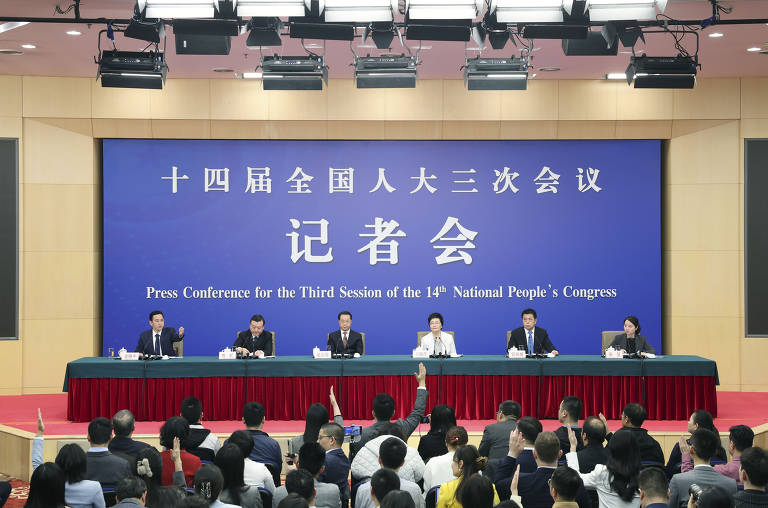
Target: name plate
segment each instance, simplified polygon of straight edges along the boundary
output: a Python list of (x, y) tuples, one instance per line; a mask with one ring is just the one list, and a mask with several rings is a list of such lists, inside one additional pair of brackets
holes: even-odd
[(517, 349), (511, 349), (509, 350), (508, 351), (508, 358), (526, 358), (526, 355), (525, 350)]
[(121, 355), (121, 360), (133, 361), (140, 360), (140, 353), (136, 352), (126, 352)]
[(620, 350), (610, 348), (605, 350), (605, 358), (623, 358), (623, 356)]
[(233, 350), (225, 350), (219, 352), (219, 359), (224, 360), (236, 359), (237, 355), (235, 351)]
[(412, 358), (429, 358), (429, 352), (426, 350), (419, 349), (415, 349), (412, 353)]
[(331, 353), (331, 351), (325, 350), (314, 350), (313, 353), (313, 357), (316, 359), (330, 359), (332, 358)]

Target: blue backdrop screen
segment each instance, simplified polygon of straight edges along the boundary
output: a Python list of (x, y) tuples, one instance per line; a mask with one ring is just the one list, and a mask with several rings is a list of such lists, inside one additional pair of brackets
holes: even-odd
[(278, 355), (307, 354), (316, 345), (323, 349), (328, 333), (338, 328), (337, 312), (348, 309), (353, 315), (353, 329), (365, 332), (368, 354), (408, 354), (415, 346), (417, 330), (427, 330), (427, 315), (439, 311), (445, 318), (444, 330), (454, 330), (459, 354), (504, 353), (506, 331), (521, 326), (520, 311), (531, 306), (561, 354), (599, 354), (601, 330), (622, 330), (625, 315), (638, 315), (645, 335), (659, 352), (661, 347), (660, 284), (660, 141), (347, 141), (105, 140), (103, 144), (103, 235), (104, 241), (103, 346), (133, 350), (152, 310), (163, 310), (167, 326), (186, 327), (185, 355), (211, 355), (234, 342), (236, 332), (247, 329), (252, 313), (266, 316), (266, 329), (275, 331)]

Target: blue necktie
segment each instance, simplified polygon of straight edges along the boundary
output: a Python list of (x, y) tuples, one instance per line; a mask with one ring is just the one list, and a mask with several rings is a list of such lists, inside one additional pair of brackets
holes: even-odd
[(155, 334), (155, 340), (154, 345), (155, 353), (156, 355), (160, 355), (160, 336), (159, 334)]
[(529, 354), (533, 354), (533, 331), (529, 329), (528, 334), (528, 352)]

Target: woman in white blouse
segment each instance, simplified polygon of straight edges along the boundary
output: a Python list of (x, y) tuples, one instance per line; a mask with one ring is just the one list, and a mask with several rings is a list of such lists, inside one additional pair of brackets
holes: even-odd
[(457, 356), (453, 337), (449, 334), (442, 331), (444, 320), (441, 314), (436, 312), (429, 315), (428, 322), (431, 331), (421, 339), (421, 348), (427, 351), (430, 355), (437, 354), (452, 356)]

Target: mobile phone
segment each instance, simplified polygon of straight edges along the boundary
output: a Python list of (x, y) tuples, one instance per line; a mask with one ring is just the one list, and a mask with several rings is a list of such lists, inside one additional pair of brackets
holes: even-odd
[(361, 436), (362, 426), (356, 425), (346, 426), (344, 428), (345, 431), (344, 442), (351, 443), (358, 442), (361, 440)]
[(423, 424), (430, 423), (430, 415), (426, 415), (421, 418), (421, 423)]

